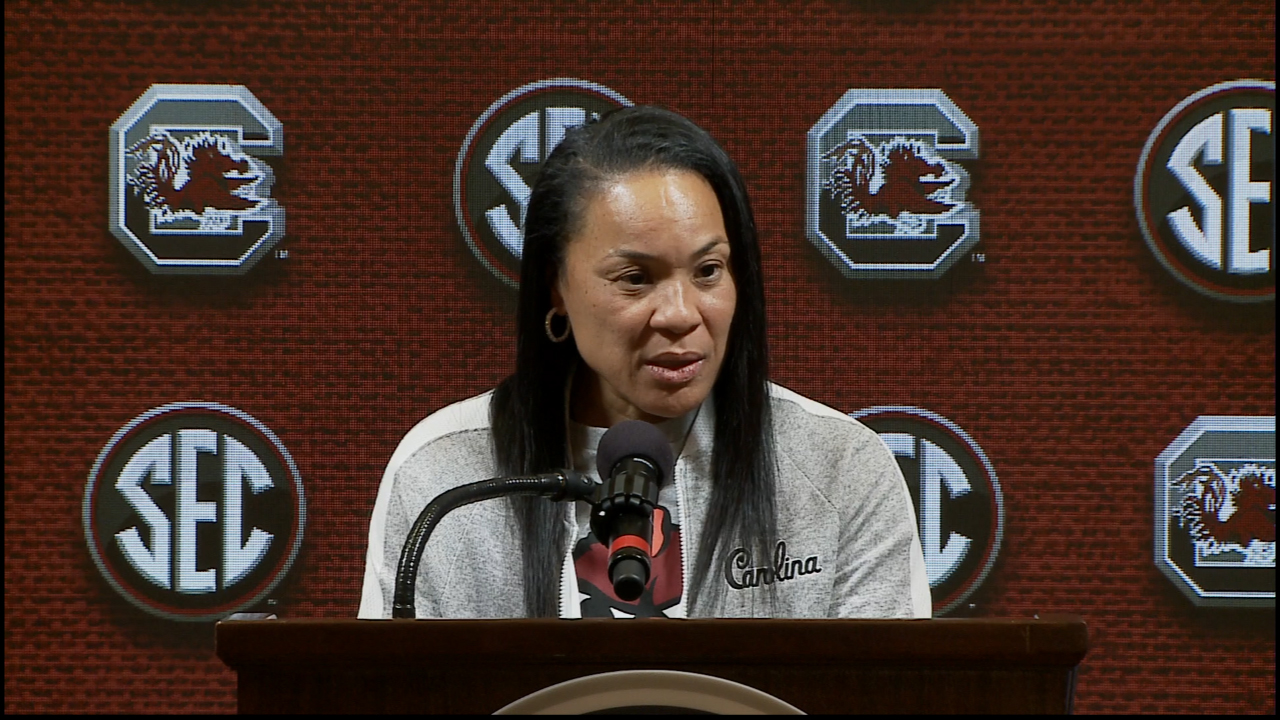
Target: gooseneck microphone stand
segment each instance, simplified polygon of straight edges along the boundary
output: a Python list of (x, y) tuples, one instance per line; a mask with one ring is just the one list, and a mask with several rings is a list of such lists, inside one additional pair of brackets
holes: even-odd
[(467, 484), (442, 493), (424, 508), (415, 521), (403, 547), (397, 568), (392, 613), (393, 618), (415, 618), (414, 592), (420, 563), (429, 537), (442, 517), (450, 511), (472, 503), (508, 495), (536, 495), (546, 497), (553, 501), (593, 499), (599, 485), (588, 477), (572, 471), (559, 471), (540, 475), (490, 479)]

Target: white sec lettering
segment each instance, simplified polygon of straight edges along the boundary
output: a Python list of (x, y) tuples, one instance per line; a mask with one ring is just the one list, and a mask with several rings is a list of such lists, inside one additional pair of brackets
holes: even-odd
[(960, 497), (970, 492), (971, 487), (963, 471), (951, 456), (932, 442), (921, 439), (921, 486), (922, 543), (926, 570), (931, 586), (935, 586), (948, 578), (957, 570), (967, 553), (972, 539), (951, 531), (944, 545), (941, 538), (941, 521), (942, 487), (944, 483), (951, 498)]
[(202, 522), (216, 522), (216, 502), (197, 500), (197, 455), (202, 452), (217, 454), (217, 433), (209, 429), (187, 428), (178, 430), (176, 502), (176, 521), (175, 540), (177, 560), (175, 589), (180, 593), (191, 594), (211, 593), (216, 590), (216, 570), (212, 568), (201, 570), (196, 569), (196, 524)]
[(126, 559), (146, 579), (164, 589), (171, 589), (171, 573), (170, 520), (141, 486), (149, 474), (153, 485), (168, 485), (172, 484), (171, 467), (171, 435), (164, 434), (150, 440), (130, 458), (117, 479), (116, 488), (150, 529), (151, 549), (147, 548), (136, 526), (117, 533), (115, 537)]
[(574, 107), (550, 107), (545, 110), (546, 120), (546, 145), (542, 160), (545, 161), (552, 151), (564, 138), (569, 128), (584, 124), (586, 117), (586, 108)]
[(1271, 134), (1272, 112), (1265, 108), (1230, 109), (1229, 128), (1230, 155), (1229, 159), (1230, 205), (1227, 260), (1229, 272), (1241, 274), (1256, 274), (1268, 272), (1271, 260), (1269, 247), (1250, 252), (1250, 204), (1271, 202), (1272, 187), (1270, 182), (1256, 182), (1249, 177), (1252, 163), (1251, 138), (1253, 132)]
[(252, 493), (259, 494), (274, 486), (268, 471), (259, 458), (247, 447), (231, 436), (224, 436), (224, 507), (223, 548), (224, 568), (222, 580), (223, 588), (229, 587), (244, 578), (262, 560), (270, 546), (273, 535), (256, 527), (252, 528), (248, 540), (241, 546), (243, 519), (242, 489), (246, 480)]
[(512, 218), (504, 204), (486, 210), (485, 215), (495, 235), (503, 245), (517, 257), (521, 256), (523, 238), (521, 229), (531, 193), (531, 189), (510, 163), (518, 151), (522, 163), (538, 163), (541, 159), (539, 152), (539, 113), (535, 111), (526, 115), (506, 129), (494, 144), (485, 160), (485, 166), (511, 197), (520, 205), (520, 216), (518, 221)]
[[(960, 497), (971, 491), (971, 486), (963, 471), (949, 454), (932, 442), (920, 438), (921, 451), (919, 484), (920, 490), (920, 518), (922, 546), (928, 579), (931, 587), (936, 587), (956, 571), (965, 557), (971, 544), (971, 539), (952, 531), (944, 544), (941, 537), (942, 488), (945, 484), (950, 498)], [(916, 458), (916, 437), (906, 433), (883, 433), (879, 435), (894, 455), (911, 459)]]
[(1217, 165), (1223, 162), (1223, 114), (1218, 113), (1203, 120), (1190, 130), (1179, 142), (1170, 156), (1167, 166), (1202, 209), (1202, 227), (1197, 225), (1189, 207), (1185, 206), (1168, 214), (1170, 226), (1180, 242), (1201, 261), (1215, 269), (1223, 269), (1222, 236), (1223, 200), (1195, 167), (1195, 158), (1200, 156), (1204, 165)]

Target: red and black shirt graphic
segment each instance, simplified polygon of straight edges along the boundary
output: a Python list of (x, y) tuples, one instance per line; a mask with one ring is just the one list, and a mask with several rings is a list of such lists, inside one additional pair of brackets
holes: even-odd
[(664, 617), (667, 611), (679, 604), (683, 593), (682, 545), (680, 527), (673, 522), (671, 514), (666, 507), (658, 504), (653, 513), (652, 556), (649, 581), (640, 597), (630, 602), (619, 599), (614, 593), (608, 574), (609, 550), (591, 531), (577, 542), (573, 552), (582, 617)]

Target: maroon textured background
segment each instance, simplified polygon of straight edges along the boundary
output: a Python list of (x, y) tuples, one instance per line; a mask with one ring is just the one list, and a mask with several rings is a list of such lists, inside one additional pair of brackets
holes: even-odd
[[(1205, 299), (1174, 281), (1145, 248), (1132, 209), (1132, 175), (1146, 135), (1174, 104), (1197, 89), (1228, 79), (1276, 77), (1272, 2), (743, 2), (714, 3), (567, 3), (558, 8), (390, 3), (5, 2), (5, 710), (14, 711), (232, 711), (235, 679), (213, 655), (211, 626), (183, 626), (142, 615), (107, 588), (89, 558), (80, 524), (80, 501), (91, 462), (118, 427), (150, 408), (178, 400), (213, 400), (243, 409), (273, 429), (297, 460), (310, 501), (305, 545), (279, 596), (279, 613), (292, 617), (351, 617), (357, 608), (368, 518), (382, 469), (402, 434), (432, 410), (490, 387), (510, 369), (514, 294), (482, 268), (459, 237), (451, 206), (453, 162), (468, 128), (490, 103), (521, 84), (558, 75), (597, 81), (638, 102), (664, 103), (709, 128), (738, 161), (753, 192), (767, 265), (775, 380), (845, 412), (888, 403), (923, 406), (956, 421), (984, 447), (1005, 487), (1007, 528), (1000, 561), (974, 600), (978, 616), (1080, 613), (1090, 624), (1093, 649), (1082, 667), (1076, 707), (1083, 712), (1275, 712), (1274, 612), (1197, 612), (1152, 563), (1152, 459), (1198, 415), (1275, 413), (1275, 304), (1247, 308)], [(284, 123), (286, 155), (274, 193), (288, 213), (287, 259), (267, 258), (244, 279), (152, 277), (107, 231), (107, 127), (153, 83), (243, 83)], [(814, 121), (850, 87), (941, 87), (980, 127), (983, 140), (971, 197), (982, 212), (982, 264), (965, 260), (937, 282), (861, 285), (843, 279), (804, 236), (804, 136)]]

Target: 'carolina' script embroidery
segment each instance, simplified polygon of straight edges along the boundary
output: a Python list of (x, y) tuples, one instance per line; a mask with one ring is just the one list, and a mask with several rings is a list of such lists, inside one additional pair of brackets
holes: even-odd
[[(724, 571), (726, 581), (733, 589), (742, 589), (794, 579), (799, 576), (821, 572), (818, 555), (814, 555), (801, 559), (788, 556), (785, 541), (778, 541), (775, 551), (773, 566), (752, 566), (752, 555), (750, 550), (741, 547), (732, 551), (726, 560)], [(735, 577), (735, 570), (741, 571), (740, 577)]]

